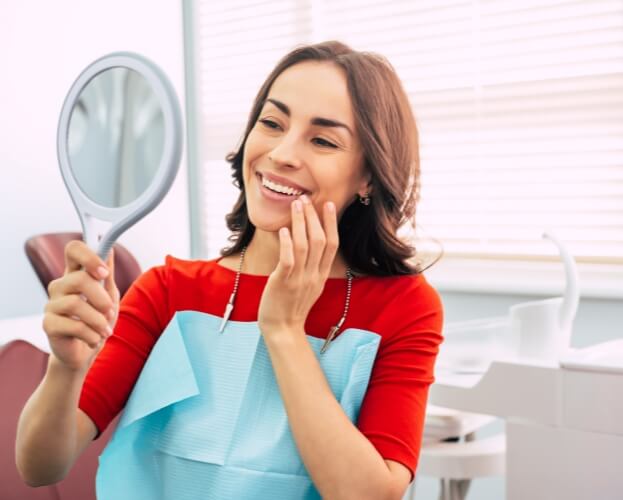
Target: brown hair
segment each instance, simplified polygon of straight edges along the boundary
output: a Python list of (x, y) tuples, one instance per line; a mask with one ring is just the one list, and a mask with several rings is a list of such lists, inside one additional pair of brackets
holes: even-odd
[(340, 251), (346, 262), (355, 273), (380, 276), (414, 274), (421, 271), (420, 266), (406, 262), (415, 255), (415, 248), (397, 236), (397, 229), (407, 222), (414, 220), (416, 204), (419, 196), (419, 179), (420, 175), (418, 133), (408, 98), (399, 79), (390, 63), (380, 55), (356, 51), (336, 40), (295, 48), (280, 60), (260, 89), (255, 99), (239, 149), (227, 155), (226, 159), (231, 163), (233, 183), (242, 191), (231, 212), (226, 217), (227, 226), (233, 233), (228, 239), (234, 244), (221, 250), (222, 257), (237, 254), (251, 241), (255, 228), (248, 218), (242, 171), (244, 147), (248, 136), (256, 122), (273, 83), (282, 72), (293, 65), (306, 61), (331, 62), (344, 70), (355, 116), (356, 130), (363, 148), (364, 168), (371, 174), (370, 205), (364, 205), (355, 199), (344, 211), (338, 226)]

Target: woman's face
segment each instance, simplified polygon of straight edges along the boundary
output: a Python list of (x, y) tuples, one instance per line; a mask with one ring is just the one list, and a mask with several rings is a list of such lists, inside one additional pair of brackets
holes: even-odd
[(307, 194), (322, 218), (324, 202), (334, 201), (338, 217), (353, 200), (356, 194), (365, 194), (369, 178), (364, 174), (362, 149), (356, 135), (354, 117), (345, 75), (340, 68), (330, 63), (314, 62), (299, 63), (287, 69), (275, 80), (253, 128), (249, 134), (244, 148), (243, 175), (249, 218), (256, 228), (267, 231), (276, 231), (291, 224), (290, 209), (291, 202), (303, 193)]

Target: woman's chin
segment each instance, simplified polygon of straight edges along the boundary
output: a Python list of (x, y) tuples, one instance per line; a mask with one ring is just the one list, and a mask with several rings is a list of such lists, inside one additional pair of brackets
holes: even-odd
[(277, 221), (273, 218), (269, 220), (261, 217), (257, 217), (249, 216), (250, 220), (256, 229), (265, 232), (273, 233), (277, 233), (282, 227), (286, 227), (290, 228), (291, 222), (290, 217), (284, 218), (280, 221)]

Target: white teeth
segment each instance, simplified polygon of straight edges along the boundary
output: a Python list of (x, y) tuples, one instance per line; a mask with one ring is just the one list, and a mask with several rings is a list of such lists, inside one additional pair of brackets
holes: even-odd
[(273, 182), (269, 180), (262, 176), (262, 184), (266, 187), (274, 191), (284, 194), (296, 196), (303, 194), (303, 191), (298, 190), (285, 186), (280, 185)]

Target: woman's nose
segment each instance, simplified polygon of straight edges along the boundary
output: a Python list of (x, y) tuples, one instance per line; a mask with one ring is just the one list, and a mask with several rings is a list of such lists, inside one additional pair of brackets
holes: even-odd
[(283, 166), (288, 166), (298, 168), (303, 164), (303, 153), (300, 142), (296, 137), (290, 136), (283, 136), (275, 147), (270, 151), (268, 156), (271, 161)]

